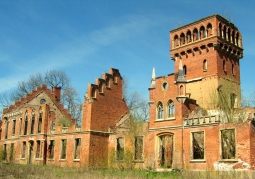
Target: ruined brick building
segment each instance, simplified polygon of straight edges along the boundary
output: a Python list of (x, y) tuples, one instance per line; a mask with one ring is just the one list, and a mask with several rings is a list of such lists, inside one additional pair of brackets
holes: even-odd
[(122, 77), (117, 69), (110, 69), (110, 73), (104, 73), (101, 78), (97, 78), (95, 84), (89, 84), (83, 107), (82, 126), (77, 126), (74, 120), (60, 102), (61, 94), (60, 89), (56, 87), (49, 91), (44, 84), (2, 111), (1, 135), (2, 157), (5, 162), (11, 162), (27, 164), (53, 164), (63, 166), (105, 167), (129, 167), (163, 169), (181, 168), (196, 169), (220, 169), (237, 168), (254, 169), (255, 161), (252, 152), (255, 147), (255, 135), (253, 118), (254, 108), (241, 109), (240, 70), (239, 60), (243, 57), (242, 37), (237, 27), (219, 15), (212, 15), (170, 31), (170, 56), (174, 63), (174, 73), (165, 76), (157, 77), (153, 68), (151, 83), (149, 87), (149, 103), (150, 117), (149, 122), (137, 123), (132, 122), (128, 108), (123, 98), (122, 89)]

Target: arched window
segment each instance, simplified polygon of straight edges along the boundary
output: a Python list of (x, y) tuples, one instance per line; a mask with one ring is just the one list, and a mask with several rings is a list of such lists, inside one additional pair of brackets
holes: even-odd
[(183, 67), (183, 72), (185, 76), (187, 73), (187, 68), (185, 64)]
[(207, 37), (211, 36), (213, 34), (212, 29), (212, 25), (209, 23), (207, 26)]
[(206, 72), (207, 70), (207, 60), (204, 60), (203, 63), (203, 71)]
[(41, 99), (40, 102), (40, 104), (45, 104), (46, 102), (46, 100), (45, 99)]
[(224, 26), (223, 31), (223, 37), (226, 41), (226, 26)]
[(235, 46), (235, 31), (233, 29), (232, 34), (232, 42)]
[(175, 35), (174, 40), (174, 47), (180, 46), (179, 45), (179, 39), (177, 35)]
[(175, 115), (175, 106), (173, 101), (171, 100), (169, 100), (168, 104), (167, 108), (168, 106), (168, 118), (173, 118)]
[(206, 31), (203, 25), (202, 27), (201, 25), (200, 30), (200, 35), (201, 39), (206, 37)]
[(183, 85), (180, 85), (179, 90), (179, 95), (183, 96), (184, 94), (184, 89)]
[(222, 37), (222, 24), (220, 22), (218, 29), (218, 36), (221, 37)]
[(230, 43), (231, 41), (231, 33), (230, 28), (228, 28), (227, 35), (227, 39)]
[(186, 43), (185, 40), (185, 36), (183, 32), (180, 37), (180, 45), (182, 45)]
[(190, 29), (187, 33), (187, 43), (192, 42)]
[(161, 102), (159, 102), (157, 106), (157, 119), (163, 119), (164, 117), (164, 110), (163, 103)]
[(239, 47), (240, 46), (239, 41), (240, 43), (239, 37), (239, 33), (237, 33), (236, 36), (236, 45)]
[(193, 35), (194, 41), (199, 40), (199, 33), (197, 29), (195, 28), (193, 32)]

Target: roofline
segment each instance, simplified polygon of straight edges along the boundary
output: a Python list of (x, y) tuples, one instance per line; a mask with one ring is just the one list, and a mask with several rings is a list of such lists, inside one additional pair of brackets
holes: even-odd
[(196, 21), (194, 21), (185, 25), (182, 26), (174, 29), (169, 32), (171, 33), (175, 31), (179, 30), (183, 28), (186, 28), (188, 26), (201, 22), (201, 21), (215, 17), (220, 19), (226, 22), (227, 23), (231, 24), (233, 26), (238, 30), (238, 28), (231, 22), (225, 18), (218, 14), (215, 14), (208, 16), (204, 18), (200, 19)]

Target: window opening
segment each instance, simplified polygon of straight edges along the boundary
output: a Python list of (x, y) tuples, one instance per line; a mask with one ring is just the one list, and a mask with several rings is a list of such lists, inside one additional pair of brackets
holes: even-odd
[(41, 99), (40, 102), (40, 104), (45, 104), (46, 102), (46, 100), (45, 99)]
[(50, 140), (50, 143), (48, 149), (48, 153), (49, 159), (53, 159), (54, 157), (54, 140)]
[(16, 125), (16, 120), (14, 118), (12, 128), (12, 135), (14, 136), (15, 135)]
[(31, 117), (32, 115), (31, 122), (31, 130), (30, 134), (34, 134), (34, 130), (35, 118), (35, 111), (33, 108), (32, 112)]
[(9, 138), (8, 137), (8, 133), (9, 123), (8, 119), (6, 119), (6, 123), (5, 132), (5, 139)]
[(66, 159), (66, 150), (67, 140), (66, 139), (62, 139), (61, 142), (61, 154), (60, 159)]
[(22, 118), (20, 118), (20, 122), (19, 131), (19, 135), (21, 135), (22, 125)]
[(21, 158), (25, 158), (26, 146), (26, 142), (24, 140), (22, 143), (22, 147)]
[(236, 151), (235, 133), (235, 130), (233, 129), (225, 129), (227, 130), (222, 130), (221, 133), (221, 148), (222, 150), (221, 149), (222, 154), (221, 152), (222, 159), (235, 159)]
[(74, 155), (74, 159), (80, 159), (81, 145), (81, 140), (82, 139), (78, 138), (76, 139), (75, 140), (75, 144)]
[(175, 116), (175, 106), (173, 101), (171, 99), (168, 104), (168, 118), (171, 118)]
[(204, 159), (204, 132), (196, 132), (192, 133), (192, 153), (193, 159)]
[(122, 137), (118, 138), (116, 140), (116, 160), (124, 160), (124, 138)]
[(170, 168), (172, 167), (173, 157), (173, 135), (164, 135), (159, 137), (159, 148), (158, 161), (158, 165), (161, 167), (166, 168)]
[(164, 82), (162, 86), (163, 86), (163, 89), (167, 89), (168, 87), (168, 83)]
[(204, 60), (203, 63), (203, 71), (206, 72), (207, 70), (207, 60)]
[(135, 137), (135, 148), (134, 159), (137, 160), (143, 160), (143, 138), (142, 136), (139, 136)]
[(40, 106), (39, 112), (38, 125), (38, 133), (41, 133), (42, 125), (42, 118), (43, 112), (41, 107)]
[(4, 162), (7, 158), (7, 144), (4, 144), (3, 147), (3, 155), (2, 158)]
[(187, 68), (185, 64), (183, 67), (183, 72), (185, 76), (187, 73)]
[(159, 102), (157, 108), (157, 118), (159, 119), (163, 119), (164, 117), (164, 108), (162, 102)]
[(22, 134), (27, 135), (28, 121), (28, 113), (26, 110), (25, 114), (24, 127), (24, 133)]
[(41, 141), (39, 140), (37, 140), (36, 144), (37, 144), (36, 148), (37, 146), (36, 151), (36, 158), (40, 158), (41, 156)]

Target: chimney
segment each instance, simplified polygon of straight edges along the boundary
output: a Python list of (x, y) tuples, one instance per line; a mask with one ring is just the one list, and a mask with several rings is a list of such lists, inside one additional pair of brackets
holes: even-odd
[(56, 86), (52, 87), (52, 94), (53, 92), (55, 96), (58, 101), (60, 101), (61, 93), (61, 87), (57, 87)]

